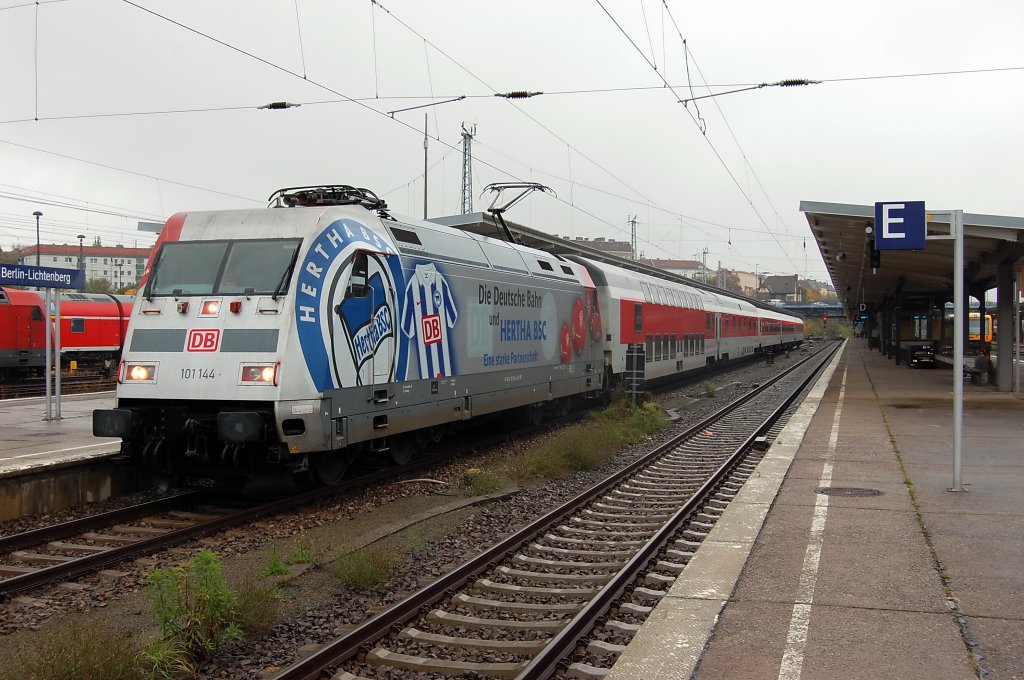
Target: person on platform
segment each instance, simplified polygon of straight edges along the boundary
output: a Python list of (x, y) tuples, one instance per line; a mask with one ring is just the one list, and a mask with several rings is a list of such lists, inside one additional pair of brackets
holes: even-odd
[(982, 349), (976, 357), (974, 368), (980, 378), (985, 375), (989, 384), (994, 384), (995, 380), (995, 368), (990, 358), (988, 350)]

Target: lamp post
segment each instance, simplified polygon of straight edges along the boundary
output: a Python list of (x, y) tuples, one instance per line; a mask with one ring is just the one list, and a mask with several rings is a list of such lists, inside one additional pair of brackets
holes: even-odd
[(40, 251), (41, 247), (40, 242), (40, 219), (43, 214), (42, 212), (37, 210), (33, 214), (36, 220), (37, 244), (37, 266), (40, 266), (40, 259), (41, 255)]
[(83, 272), (83, 287), (85, 282), (84, 273), (85, 269), (84, 254), (84, 245), (83, 243), (85, 236), (84, 234), (80, 234), (76, 237), (80, 240), (80, 244), (78, 262), (78, 267), (79, 271)]

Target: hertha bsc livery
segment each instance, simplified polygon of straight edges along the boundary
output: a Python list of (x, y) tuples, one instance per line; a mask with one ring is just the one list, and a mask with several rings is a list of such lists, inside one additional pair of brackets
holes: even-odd
[(332, 336), (335, 375), (340, 383), (343, 379), (342, 374), (348, 368), (354, 369), (356, 385), (388, 382), (394, 379), (395, 339), (395, 307), (394, 292), (385, 286), (385, 268), (376, 256), (367, 258), (372, 272), (367, 277), (367, 284), (353, 295), (350, 271), (348, 293), (338, 307), (335, 317), (337, 324)]
[(406, 289), (403, 302), (402, 331), (416, 345), (420, 378), (436, 378), (454, 375), (456, 371), (453, 358), (453, 349), (449, 331), (454, 328), (458, 314), (449, 284), (432, 263), (417, 265)]
[[(393, 326), (400, 317), (395, 292), (401, 290), (404, 282), (399, 256), (391, 239), (352, 219), (340, 219), (331, 223), (311, 243), (297, 272), (295, 324), (306, 365), (315, 388), (319, 391), (365, 384), (376, 384), (405, 379), (406, 342), (399, 342), (399, 335)], [(354, 273), (357, 260), (361, 267)]]

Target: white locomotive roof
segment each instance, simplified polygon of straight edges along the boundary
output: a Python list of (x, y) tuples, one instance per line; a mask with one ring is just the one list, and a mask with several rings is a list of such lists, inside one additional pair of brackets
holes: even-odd
[(353, 219), (376, 231), (389, 230), (400, 252), (406, 255), (512, 272), (519, 274), (579, 283), (580, 277), (575, 266), (563, 258), (541, 250), (425, 221), (394, 215), (392, 219), (384, 219), (359, 205), (299, 207), (187, 212), (180, 236), (181, 240), (207, 240), (302, 237), (314, 235), (325, 225), (339, 219)]

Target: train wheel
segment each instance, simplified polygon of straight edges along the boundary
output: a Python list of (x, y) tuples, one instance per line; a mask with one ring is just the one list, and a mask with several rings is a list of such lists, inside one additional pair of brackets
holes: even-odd
[(311, 462), (312, 471), (314, 477), (320, 484), (330, 487), (339, 485), (343, 479), (348, 466), (347, 456), (344, 454), (325, 454), (316, 455)]
[(545, 404), (540, 403), (527, 406), (527, 418), (530, 425), (535, 426), (539, 426), (544, 421), (545, 415)]
[(412, 459), (416, 450), (415, 443), (412, 438), (403, 436), (394, 439), (390, 449), (390, 455), (394, 464), (400, 466), (408, 464)]

